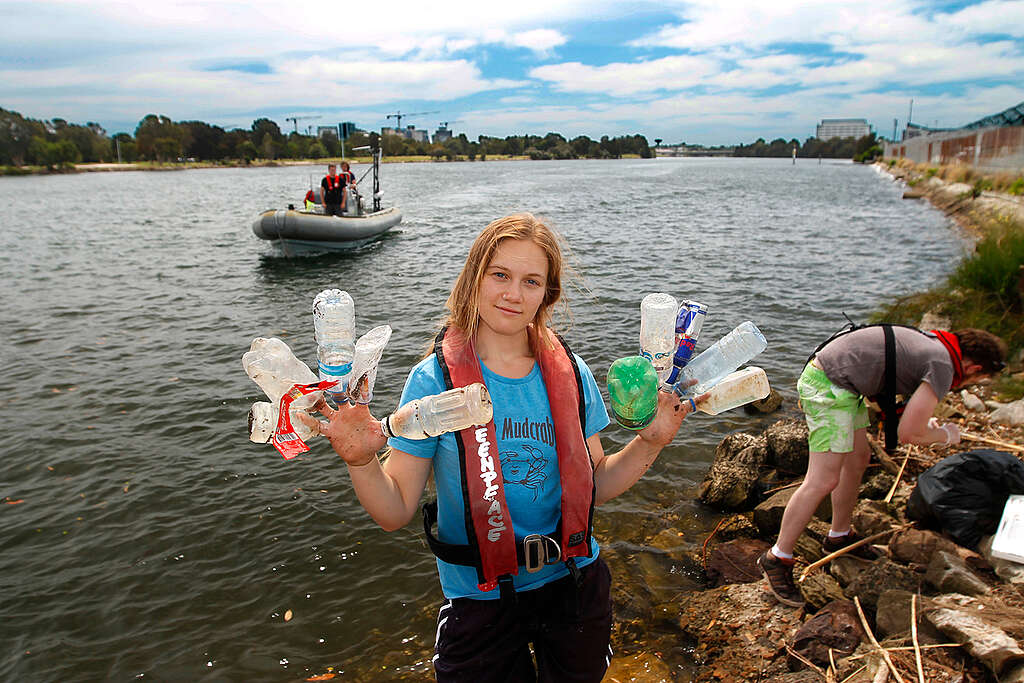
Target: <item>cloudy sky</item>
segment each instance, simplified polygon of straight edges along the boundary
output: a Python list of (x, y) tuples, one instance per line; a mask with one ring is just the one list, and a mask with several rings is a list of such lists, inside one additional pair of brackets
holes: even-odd
[(350, 121), (370, 131), (396, 122), (388, 114), (405, 113), (402, 123), (432, 130), (442, 121), (468, 136), (558, 132), (568, 137), (641, 134), (653, 139), (711, 145), (811, 136), (820, 118), (866, 118), (880, 135), (892, 135), (894, 118), (904, 126), (913, 100), (913, 121), (927, 126), (958, 126), (1024, 102), (1024, 0), (985, 0), (981, 2), (926, 2), (907, 0), (618, 0), (545, 0), (353, 3), (294, 1), (135, 2), (108, 0), (0, 0), (0, 106), (34, 118), (100, 122), (109, 132), (132, 131), (147, 113), (247, 129), (255, 118), (267, 117), (294, 131), (290, 116), (320, 116), (299, 121), (299, 128)]

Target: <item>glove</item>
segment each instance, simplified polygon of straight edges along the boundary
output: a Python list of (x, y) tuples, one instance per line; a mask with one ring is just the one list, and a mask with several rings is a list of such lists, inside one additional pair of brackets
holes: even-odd
[(939, 424), (937, 418), (933, 417), (929, 419), (928, 427), (935, 430), (942, 429), (945, 433), (945, 439), (942, 445), (950, 445), (959, 444), (961, 440), (959, 427), (954, 423)]

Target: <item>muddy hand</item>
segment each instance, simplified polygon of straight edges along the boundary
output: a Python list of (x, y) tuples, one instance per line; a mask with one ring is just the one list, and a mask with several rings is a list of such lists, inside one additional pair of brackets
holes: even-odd
[(367, 465), (386, 444), (379, 421), (370, 414), (368, 406), (343, 404), (336, 410), (325, 403), (319, 407), (321, 413), (327, 417), (326, 422), (305, 414), (300, 414), (299, 419), (308, 426), (315, 429), (329, 441), (336, 452), (348, 465), (358, 466)]
[(655, 445), (663, 447), (671, 443), (683, 421), (687, 416), (696, 410), (698, 406), (707, 400), (709, 393), (705, 393), (693, 398), (680, 399), (675, 393), (659, 392), (658, 397), (658, 410), (655, 419), (645, 428), (637, 433), (643, 440)]

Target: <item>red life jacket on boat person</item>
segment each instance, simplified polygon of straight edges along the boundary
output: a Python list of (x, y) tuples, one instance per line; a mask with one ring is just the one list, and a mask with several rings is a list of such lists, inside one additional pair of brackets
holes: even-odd
[[(500, 586), (503, 599), (512, 593), (512, 575), (517, 575), (521, 564), (530, 572), (563, 559), (575, 579), (579, 574), (574, 557), (590, 556), (595, 487), (592, 461), (584, 436), (585, 406), (580, 375), (573, 354), (561, 337), (545, 329), (546, 340), (540, 340), (531, 330), (531, 343), (544, 380), (554, 426), (555, 442), (562, 491), (560, 527), (549, 535), (535, 534), (517, 542), (506, 503), (493, 418), (486, 426), (461, 430), (455, 437), (460, 459), (468, 545), (448, 544), (437, 539), (431, 531), (437, 516), (437, 501), (423, 505), (424, 527), (431, 550), (443, 561), (476, 567), (480, 589), (486, 592)], [(448, 390), (484, 381), (474, 346), (459, 329), (449, 327), (442, 330), (435, 340), (434, 350)]]

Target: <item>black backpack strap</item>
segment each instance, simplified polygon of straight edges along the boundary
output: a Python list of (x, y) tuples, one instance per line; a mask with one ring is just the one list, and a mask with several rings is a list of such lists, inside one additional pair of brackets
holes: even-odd
[(889, 452), (893, 452), (898, 446), (898, 428), (899, 418), (896, 402), (896, 365), (895, 336), (891, 325), (886, 324), (881, 325), (884, 334), (885, 354), (884, 389), (879, 402), (884, 415), (885, 449)]
[(828, 338), (819, 344), (816, 348), (808, 357), (804, 364), (805, 366), (812, 361), (817, 354), (826, 346), (838, 337), (843, 336), (863, 327), (853, 322), (844, 311), (843, 316), (848, 320), (847, 324), (842, 327)]

